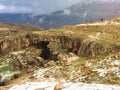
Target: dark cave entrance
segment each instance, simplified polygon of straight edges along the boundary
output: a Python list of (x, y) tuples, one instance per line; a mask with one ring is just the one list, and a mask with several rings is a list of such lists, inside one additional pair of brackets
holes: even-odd
[(34, 46), (36, 47), (38, 47), (36, 48), (41, 49), (40, 57), (44, 58), (45, 59), (49, 59), (50, 57), (50, 48), (47, 47), (47, 46), (49, 43), (49, 41), (41, 41)]
[(49, 43), (49, 41), (42, 41), (41, 44), (42, 52), (40, 56), (44, 58), (45, 59), (51, 58), (50, 57), (50, 50), (47, 46)]

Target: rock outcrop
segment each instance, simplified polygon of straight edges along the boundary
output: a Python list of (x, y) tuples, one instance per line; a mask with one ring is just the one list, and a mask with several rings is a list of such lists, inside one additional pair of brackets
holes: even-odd
[(17, 37), (13, 36), (15, 37), (10, 37), (6, 39), (6, 38), (1, 40), (0, 45), (0, 54), (6, 54), (8, 52), (17, 50), (28, 47), (29, 45), (29, 41), (25, 36), (21, 36)]
[[(22, 49), (30, 46), (34, 46), (38, 48), (38, 49), (42, 48), (44, 54), (42, 55), (44, 58), (49, 57), (50, 51), (48, 49), (56, 51), (57, 50), (59, 53), (60, 49), (60, 48), (66, 50), (68, 51), (66, 52), (72, 52), (78, 55), (79, 56), (91, 58), (101, 54), (103, 54), (114, 51), (120, 50), (120, 45), (110, 45), (106, 47), (102, 43), (95, 41), (86, 41), (85, 43), (84, 39), (80, 38), (72, 37), (65, 35), (45, 35), (29, 33), (29, 34), (20, 35), (15, 37), (6, 38), (1, 40), (0, 45), (0, 54), (4, 54), (8, 52)], [(52, 43), (52, 45), (48, 45), (51, 43)], [(59, 48), (58, 50), (56, 49), (54, 48)], [(57, 47), (56, 45), (57, 43)]]
[[(59, 44), (57, 47), (60, 47), (64, 49), (67, 49), (68, 52), (72, 52), (78, 55), (79, 56), (91, 58), (101, 54), (109, 53), (111, 52), (120, 50), (120, 45), (111, 45), (105, 46), (103, 43), (95, 41), (84, 41), (84, 39), (80, 38), (72, 37), (65, 35), (58, 36), (56, 35), (57, 36), (53, 35), (47, 35), (33, 34), (29, 34), (28, 36), (29, 42), (31, 45), (34, 44), (36, 44), (42, 41), (50, 42), (54, 42), (55, 44), (55, 42)], [(50, 46), (49, 48), (51, 48)], [(56, 48), (55, 46), (54, 48)]]

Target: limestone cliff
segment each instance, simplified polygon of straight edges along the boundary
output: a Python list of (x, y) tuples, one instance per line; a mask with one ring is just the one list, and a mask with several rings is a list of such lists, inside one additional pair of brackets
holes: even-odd
[(67, 52), (72, 52), (78, 55), (79, 56), (91, 58), (96, 56), (99, 55), (107, 53), (115, 52), (120, 50), (120, 29), (119, 31), (120, 26), (118, 25), (109, 25), (105, 24), (107, 25), (102, 25), (86, 26), (88, 25), (82, 26), (67, 26), (55, 29), (52, 29), (48, 31), (43, 30), (43, 31), (31, 30), (26, 32), (26, 31), (19, 32), (15, 30), (6, 30), (0, 31), (0, 54), (4, 54), (10, 51), (12, 51), (22, 49), (30, 46), (34, 46), (38, 48), (39, 49), (43, 49), (44, 55), (48, 52), (49, 52), (49, 50), (47, 52), (47, 49), (51, 49), (50, 50), (50, 52), (60, 51), (60, 49), (67, 50)]
[[(66, 49), (69, 51), (67, 52), (72, 52), (78, 55), (78, 56), (87, 57), (94, 57), (98, 55), (107, 53), (108, 52), (116, 51), (120, 49), (120, 45), (110, 45), (107, 47), (105, 47), (102, 43), (95, 41), (86, 41), (85, 43), (84, 39), (77, 37), (79, 38), (75, 37), (71, 37), (66, 35), (43, 35), (39, 34), (29, 33), (30, 34), (20, 35), (15, 37), (9, 38), (2, 40), (1, 39), (0, 46), (0, 52), (1, 54), (5, 54), (6, 52), (18, 50), (34, 45), (38, 45), (39, 48), (40, 46), (41, 48), (42, 44), (46, 44), (44, 43), (40, 44), (42, 42), (49, 42), (46, 45), (47, 48), (47, 46), (50, 42), (53, 43), (58, 43), (58, 46), (57, 47), (62, 47), (60, 48)], [(48, 47), (53, 49), (56, 48), (56, 46), (52, 45), (54, 46)]]

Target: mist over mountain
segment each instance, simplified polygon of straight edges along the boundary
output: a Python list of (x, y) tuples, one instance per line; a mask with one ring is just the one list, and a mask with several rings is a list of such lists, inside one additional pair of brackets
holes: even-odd
[[(77, 24), (81, 22), (88, 21), (93, 21), (101, 19), (110, 18), (117, 16), (119, 16), (120, 12), (120, 0), (100, 0), (102, 1), (96, 0), (65, 0), (53, 0), (50, 2), (47, 0), (37, 0), (36, 2), (32, 0), (26, 0), (23, 4), (23, 0), (19, 1), (15, 0), (11, 3), (9, 4), (7, 1), (9, 0), (0, 0), (0, 21), (3, 22), (13, 23), (30, 24), (34, 24), (40, 26), (41, 26), (46, 29), (51, 28), (59, 27), (65, 25), (72, 25)], [(29, 1), (28, 2), (28, 3), (25, 2)]]
[(74, 4), (79, 2), (80, 1), (82, 0), (34, 0), (36, 1), (30, 0), (0, 0), (0, 13), (15, 13), (13, 14), (18, 13), (33, 13), (35, 15), (50, 14), (50, 13), (55, 11), (64, 9), (65, 8), (69, 7)]
[(42, 15), (34, 16), (31, 22), (32, 23), (36, 23), (36, 25), (39, 25), (45, 28), (50, 28), (59, 27), (65, 25), (72, 25), (77, 24), (81, 22), (88, 21), (93, 21), (101, 19), (106, 19), (115, 17), (120, 15), (120, 2), (94, 2), (87, 4), (89, 3), (83, 2), (82, 3), (78, 3), (73, 5), (70, 7), (63, 10), (61, 10), (54, 12), (49, 15)]
[(13, 14), (18, 13), (32, 13), (34, 15), (38, 15), (49, 14), (56, 11), (60, 10), (64, 10), (64, 9), (69, 7), (77, 3), (84, 3), (89, 4), (97, 1), (98, 2), (119, 2), (120, 0), (50, 0), (52, 1), (46, 0), (34, 0), (36, 1), (30, 0), (0, 0), (0, 13), (15, 13)]

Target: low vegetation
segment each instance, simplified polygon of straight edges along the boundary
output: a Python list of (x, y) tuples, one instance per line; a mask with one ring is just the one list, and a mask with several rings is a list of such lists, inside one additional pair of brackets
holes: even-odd
[[(109, 84), (120, 85), (120, 25), (109, 24), (107, 25), (98, 25), (90, 26), (86, 24), (86, 26), (65, 26), (60, 28), (52, 29), (45, 31), (46, 30), (39, 31), (38, 32), (39, 28), (37, 29), (33, 26), (27, 26), (31, 28), (32, 29), (27, 28), (27, 33), (24, 28), (26, 25), (24, 26), (19, 26), (20, 30), (24, 31), (25, 32), (24, 33), (18, 30), (19, 31), (12, 32), (9, 30), (5, 32), (1, 32), (1, 37), (0, 35), (2, 41), (1, 44), (1, 52), (3, 53), (5, 49), (9, 49), (9, 52), (6, 53), (2, 55), (2, 53), (1, 54), (0, 61), (0, 85), (4, 85), (4, 81), (13, 79), (15, 75), (19, 74), (25, 71), (27, 73), (32, 73), (33, 76), (30, 76), (29, 79), (34, 81), (35, 80), (40, 80), (48, 78), (53, 78), (57, 79), (62, 78), (69, 82), (79, 82), (90, 83)], [(117, 23), (120, 20), (116, 19)], [(9, 28), (12, 27), (10, 24)], [(33, 28), (35, 29), (37, 30), (33, 30)], [(18, 28), (18, 25), (14, 25), (17, 26)], [(102, 52), (104, 53), (99, 53)], [(45, 54), (47, 53), (48, 55)], [(34, 76), (33, 74), (34, 71)]]

